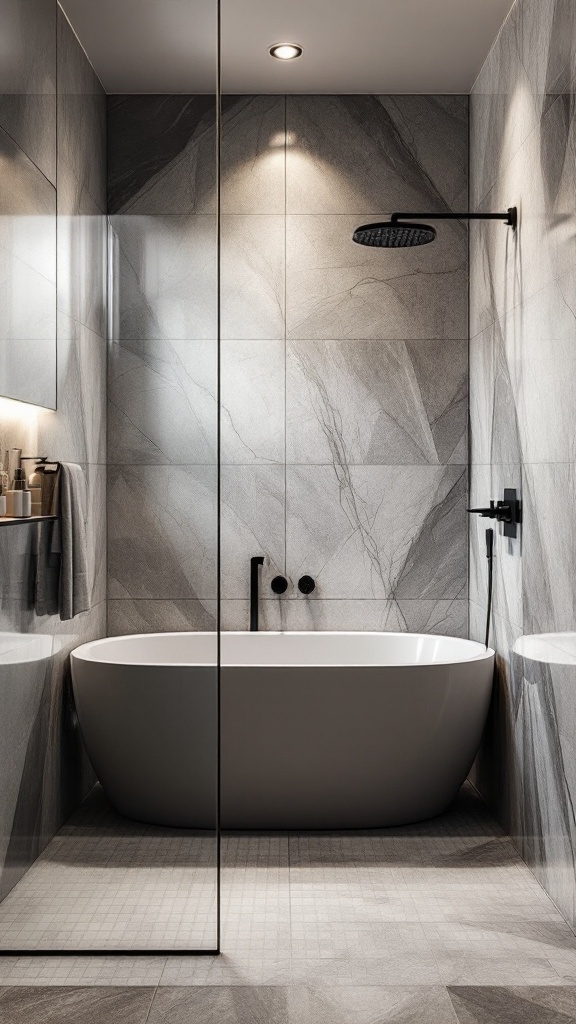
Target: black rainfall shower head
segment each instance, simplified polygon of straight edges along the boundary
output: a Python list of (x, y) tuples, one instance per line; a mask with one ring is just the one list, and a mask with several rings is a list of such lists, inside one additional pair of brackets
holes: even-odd
[(431, 243), (436, 237), (436, 232), (433, 227), (423, 224), (410, 224), (397, 221), (386, 222), (363, 225), (355, 230), (353, 236), (354, 242), (362, 245), (386, 248), (396, 248), (417, 246)]
[(430, 243), (436, 238), (436, 230), (426, 223), (405, 223), (418, 219), (451, 220), (500, 220), (515, 230), (517, 226), (517, 207), (511, 207), (504, 213), (473, 213), (469, 212), (459, 213), (454, 212), (438, 213), (393, 213), (390, 221), (363, 225), (354, 230), (353, 241), (366, 246), (388, 248), (398, 248), (418, 246)]

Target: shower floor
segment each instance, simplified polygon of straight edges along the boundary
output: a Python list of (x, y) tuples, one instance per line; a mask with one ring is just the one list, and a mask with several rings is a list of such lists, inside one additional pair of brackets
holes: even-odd
[[(328, 990), (361, 986), (576, 986), (576, 938), (470, 786), (465, 786), (449, 814), (414, 826), (373, 832), (248, 834), (234, 833), (223, 836), (222, 907), (222, 956), (218, 958), (145, 957), (141, 958), (10, 957), (0, 960), (0, 985), (219, 986), (313, 986)], [(213, 936), (213, 843), (126, 822), (113, 812), (100, 792), (94, 793), (0, 906), (0, 942), (3, 947), (172, 947), (210, 943)]]

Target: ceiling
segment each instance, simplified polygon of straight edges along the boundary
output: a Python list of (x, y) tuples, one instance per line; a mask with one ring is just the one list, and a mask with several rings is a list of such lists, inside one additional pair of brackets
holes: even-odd
[[(512, 0), (222, 0), (222, 76), (225, 93), (468, 93), (512, 4)], [(196, 93), (213, 91), (216, 71), (216, 0), (60, 0), (108, 93)], [(274, 60), (267, 54), (270, 44), (290, 40), (302, 44), (304, 55), (293, 63)]]

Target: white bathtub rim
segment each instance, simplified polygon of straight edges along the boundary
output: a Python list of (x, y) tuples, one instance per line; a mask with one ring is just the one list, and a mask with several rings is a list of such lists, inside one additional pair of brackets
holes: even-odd
[[(251, 662), (224, 662), (220, 667), (259, 668), (397, 668), (401, 669), (434, 668), (471, 664), (493, 659), (496, 652), (481, 643), (465, 638), (434, 634), (382, 631), (268, 631), (262, 630), (259, 634), (268, 638), (285, 636), (358, 637), (376, 637), (454, 641), (470, 650), (470, 656), (440, 661), (421, 661), (415, 660), (398, 663), (383, 660), (381, 664), (357, 661), (335, 662), (273, 662), (269, 664), (263, 660)], [(151, 640), (158, 638), (166, 640), (173, 637), (217, 638), (216, 632), (182, 630), (178, 631), (132, 634), (107, 637), (86, 642), (71, 652), (71, 658), (99, 665), (123, 665), (141, 668), (217, 668), (217, 661), (166, 661), (162, 660), (136, 661), (125, 656), (125, 660), (117, 654), (108, 658), (92, 658), (92, 651), (120, 641)], [(255, 637), (254, 633), (246, 631), (223, 631), (221, 635), (225, 637)]]

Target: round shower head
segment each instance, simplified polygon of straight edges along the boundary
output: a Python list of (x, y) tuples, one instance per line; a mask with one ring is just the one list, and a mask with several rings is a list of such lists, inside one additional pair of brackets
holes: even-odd
[(353, 238), (354, 242), (362, 245), (387, 248), (394, 248), (418, 246), (430, 243), (436, 238), (436, 230), (429, 225), (396, 221), (369, 224), (360, 226), (354, 231)]

